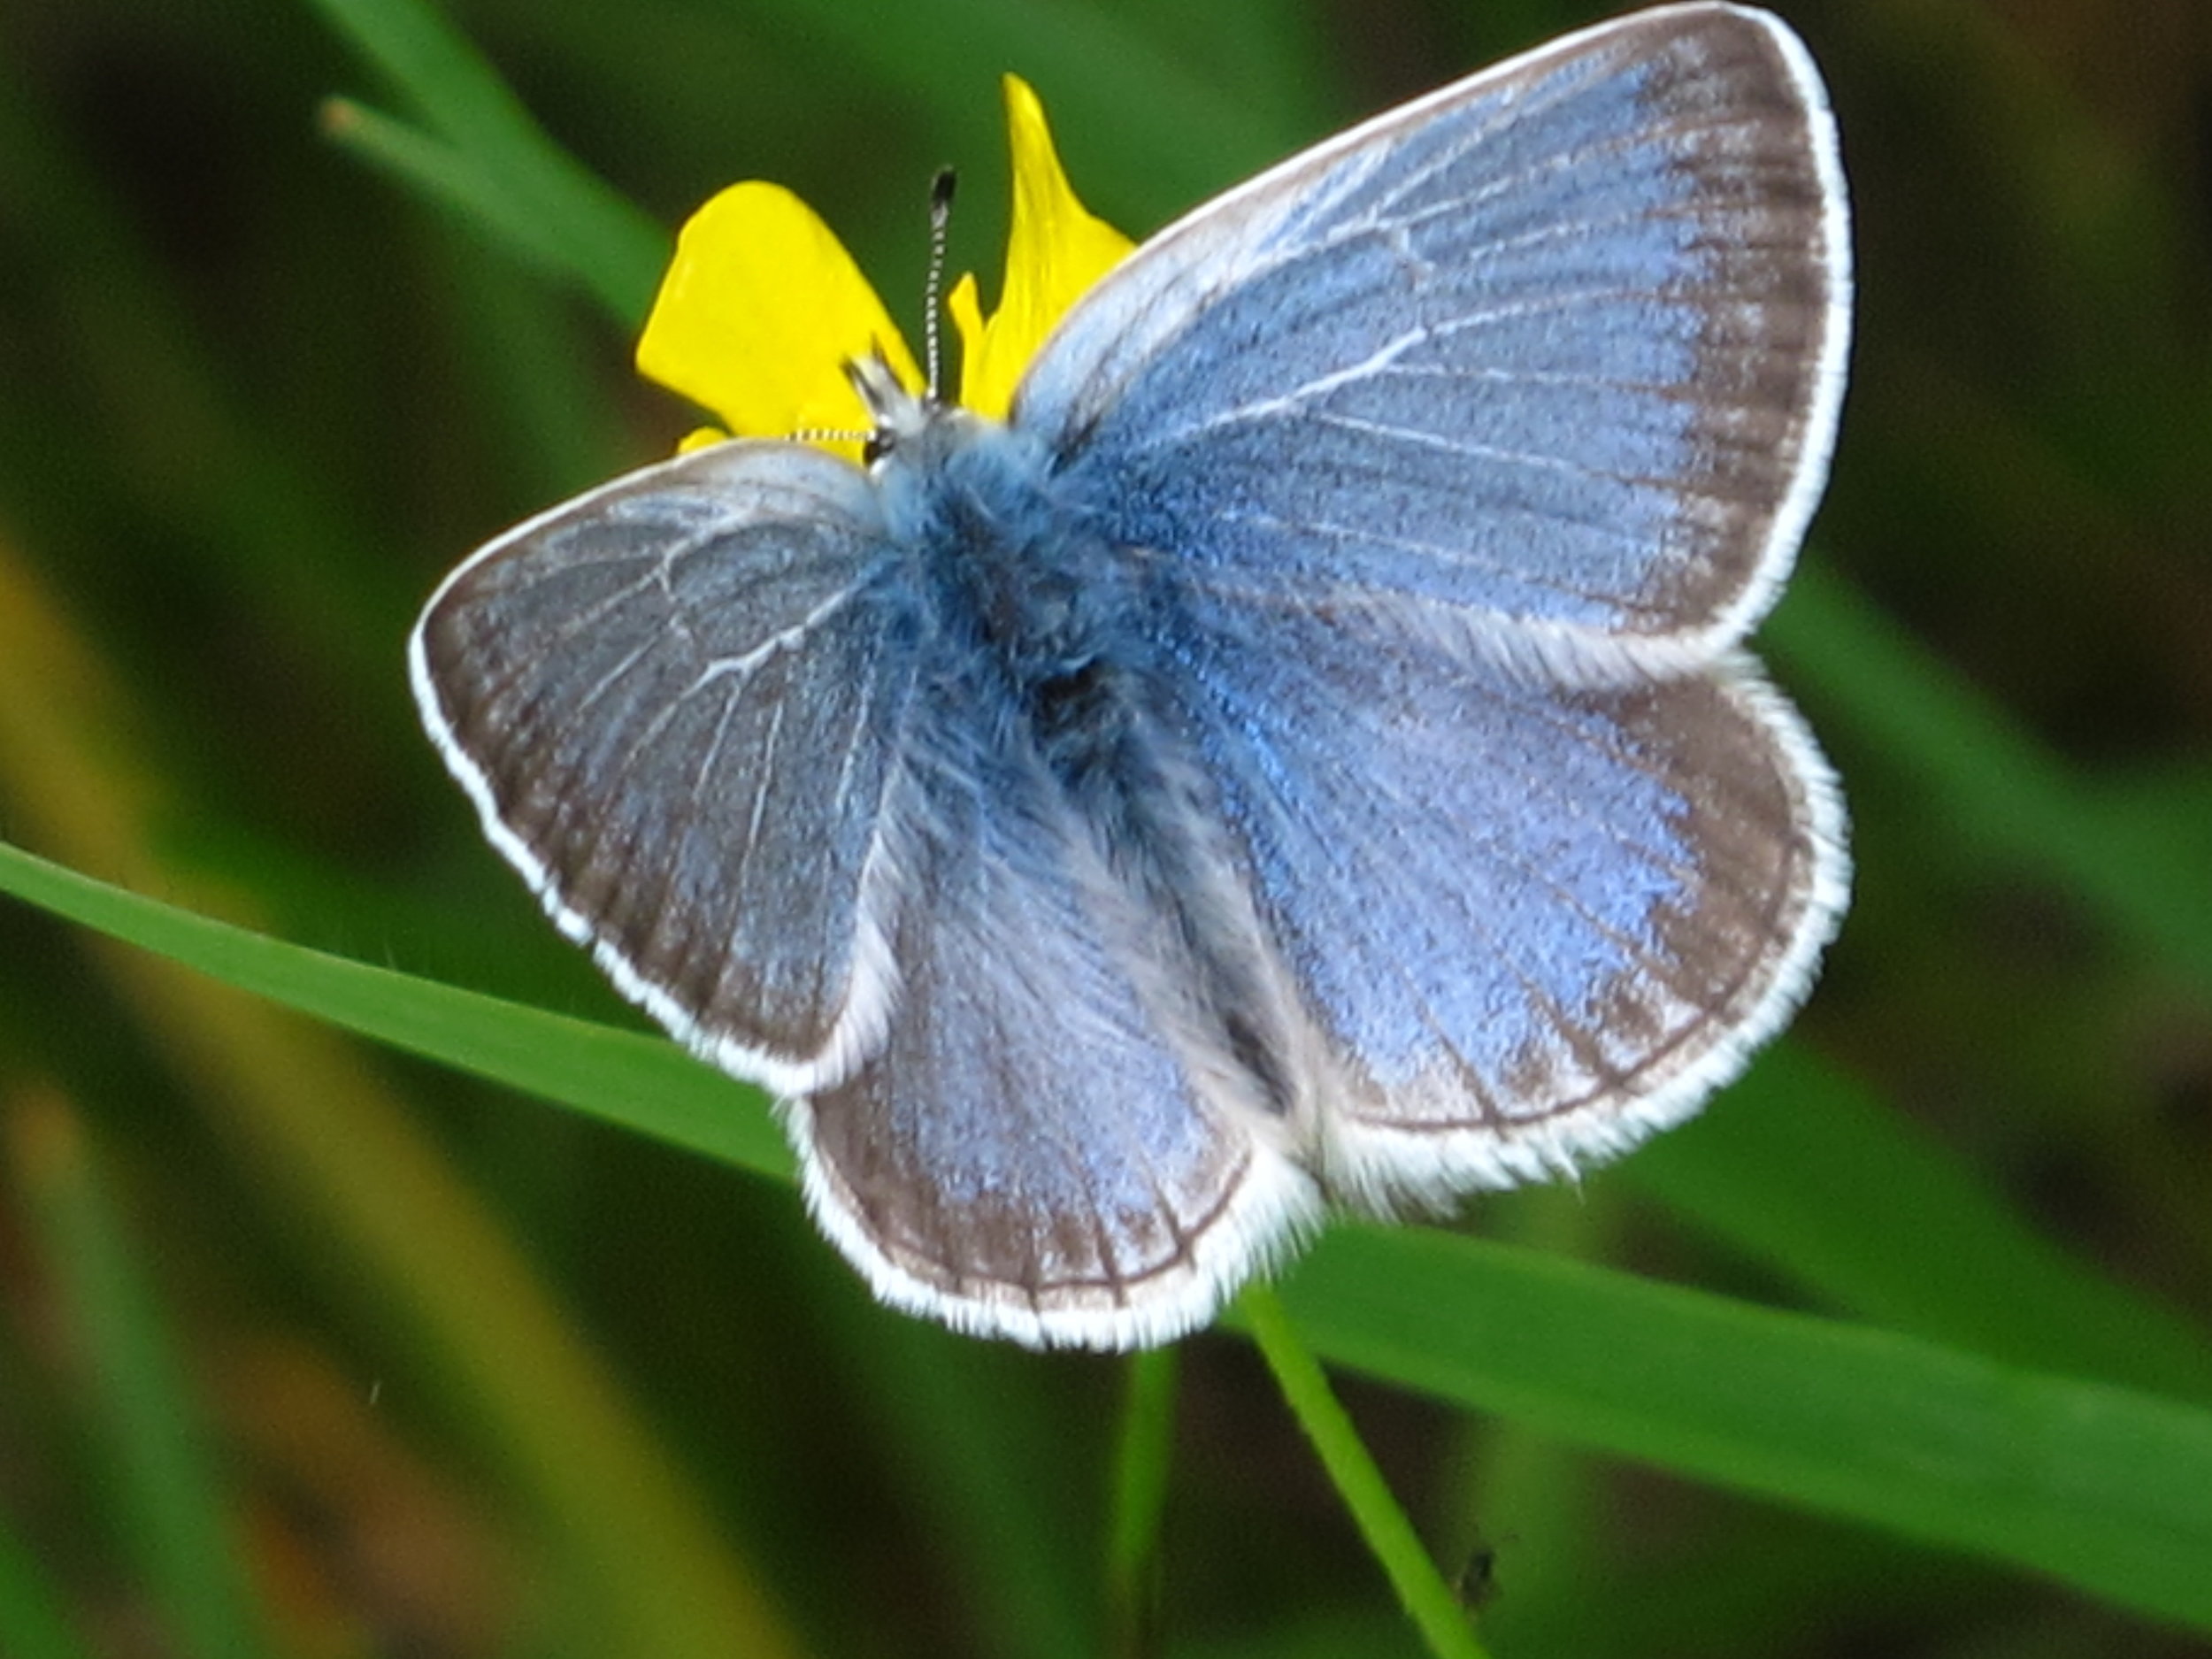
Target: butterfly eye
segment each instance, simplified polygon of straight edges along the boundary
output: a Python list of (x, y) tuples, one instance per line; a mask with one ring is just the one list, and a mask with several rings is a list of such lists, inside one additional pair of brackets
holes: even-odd
[(891, 453), (902, 442), (915, 435), (939, 405), (933, 395), (926, 391), (918, 395), (908, 388), (880, 347), (866, 357), (849, 359), (843, 366), (848, 379), (871, 418), (871, 428), (864, 442), (864, 458), (870, 465)]

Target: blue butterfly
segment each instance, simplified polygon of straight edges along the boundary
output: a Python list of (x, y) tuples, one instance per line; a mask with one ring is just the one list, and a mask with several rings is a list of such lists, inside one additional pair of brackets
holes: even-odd
[(1850, 289), (1845, 190), (1823, 86), (1798, 38), (1763, 12), (1694, 3), (1606, 22), (1448, 87), (1320, 144), (1197, 210), (1133, 252), (1069, 311), (1028, 368), (1002, 424), (909, 390), (880, 360), (851, 365), (874, 427), (864, 466), (798, 442), (732, 441), (630, 474), (521, 526), (472, 557), (430, 601), (411, 646), (423, 718), (496, 846), (621, 988), (707, 1060), (776, 1092), (816, 1217), (884, 1300), (978, 1333), (1112, 1349), (1186, 1333), (1340, 1204), (1376, 1213), (1437, 1210), (1468, 1191), (1570, 1172), (1685, 1118), (1788, 1017), (1846, 901), (1842, 805), (1802, 722), (1739, 647), (1786, 575), (1822, 486), (1843, 388)]

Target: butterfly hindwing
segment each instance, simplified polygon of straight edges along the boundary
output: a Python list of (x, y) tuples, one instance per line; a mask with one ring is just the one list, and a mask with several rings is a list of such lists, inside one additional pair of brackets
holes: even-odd
[(1801, 46), (1772, 19), (1724, 5), (1664, 7), (1586, 31), (1394, 111), (1291, 160), (1197, 211), (1140, 249), (1061, 322), (1018, 395), (1014, 418), (1062, 450), (1069, 490), (1116, 540), (1183, 560), (1190, 580), (1227, 595), (1378, 612), (1481, 657), (1599, 680), (1645, 664), (1685, 665), (1740, 637), (1786, 568), (1818, 488), (1840, 391), (1848, 287), (1843, 193), (1824, 98)]
[(1160, 1340), (1202, 1323), (1254, 1262), (1275, 1255), (1318, 1210), (1317, 1187), (1283, 1155), (1285, 1133), (1209, 1029), (1186, 1016), (1174, 945), (1145, 901), (1108, 867), (1108, 849), (1024, 755), (950, 733), (941, 748), (925, 738), (892, 805), (893, 833), (912, 898), (887, 918), (887, 938), (902, 971), (898, 1011), (880, 1056), (842, 1082), (789, 1108), (813, 1211), (887, 1301), (934, 1313), (964, 1328), (1039, 1342), (1119, 1348)]
[(1336, 1060), (1337, 1096), (1314, 1159), (1348, 1195), (1383, 1203), (1546, 1177), (1616, 1152), (1691, 1111), (1795, 1005), (1842, 901), (1841, 814), (1826, 770), (1796, 718), (1746, 663), (1637, 687), (1555, 692), (1314, 620), (1224, 609), (1185, 650), (1190, 731), (1217, 782), (1261, 911)]
[(733, 444), (687, 456), (616, 481), (503, 537), (455, 572), (427, 608), (412, 648), (419, 701), (449, 764), (477, 802), (491, 839), (524, 872), (566, 932), (589, 944), (618, 984), (691, 1044), (737, 1072), (788, 1088), (840, 1073), (879, 1038), (892, 987), (872, 918), (890, 878), (876, 833), (913, 673), (909, 618), (892, 588), (876, 494), (849, 465), (801, 446)]

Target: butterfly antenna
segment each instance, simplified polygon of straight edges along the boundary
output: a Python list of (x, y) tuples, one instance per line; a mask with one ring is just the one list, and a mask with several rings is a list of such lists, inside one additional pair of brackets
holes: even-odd
[(925, 338), (928, 402), (934, 403), (941, 401), (941, 310), (942, 279), (951, 208), (956, 188), (956, 175), (950, 168), (940, 168), (933, 180), (930, 196), (930, 252), (926, 288)]

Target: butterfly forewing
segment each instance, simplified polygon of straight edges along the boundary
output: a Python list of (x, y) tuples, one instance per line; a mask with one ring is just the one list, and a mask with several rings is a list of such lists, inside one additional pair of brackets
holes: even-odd
[(1596, 680), (1701, 660), (1741, 634), (1787, 568), (1824, 465), (1840, 388), (1848, 294), (1845, 212), (1832, 133), (1817, 80), (1796, 40), (1764, 14), (1700, 4), (1650, 12), (1585, 32), (1384, 116), (1210, 204), (1139, 250), (1062, 323), (1018, 396), (1016, 415), (1062, 448), (1071, 489), (1128, 546), (1164, 549), (1217, 593), (1376, 613), (1483, 657)]
[(741, 1074), (791, 1088), (840, 1072), (879, 1037), (892, 986), (870, 917), (892, 874), (880, 856), (880, 815), (913, 678), (911, 618), (898, 598), (874, 493), (853, 468), (821, 452), (791, 446), (726, 445), (634, 474), (509, 534), (457, 571), (426, 609), (413, 647), (419, 700), (449, 764), (477, 802), (492, 840), (523, 872), (565, 930), (590, 945), (618, 983), (695, 1047)]

